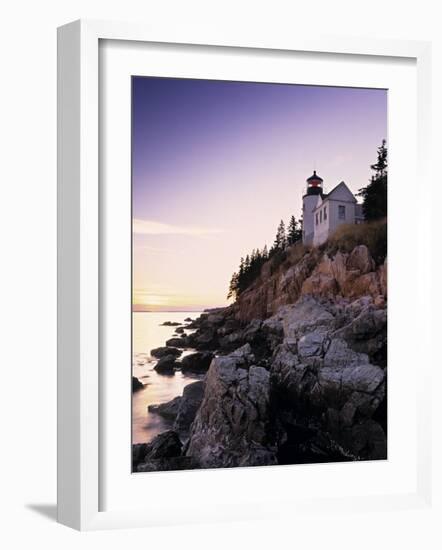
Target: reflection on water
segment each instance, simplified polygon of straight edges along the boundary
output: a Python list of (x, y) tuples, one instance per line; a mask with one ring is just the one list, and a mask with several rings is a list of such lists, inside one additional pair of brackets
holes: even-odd
[[(165, 345), (165, 341), (173, 336), (175, 327), (160, 326), (163, 322), (170, 321), (183, 323), (185, 318), (189, 317), (193, 319), (199, 316), (201, 312), (135, 312), (133, 316), (133, 374), (146, 386), (132, 395), (132, 431), (133, 443), (139, 443), (148, 442), (159, 433), (171, 427), (171, 423), (156, 414), (147, 412), (148, 405), (163, 403), (169, 401), (182, 393), (184, 386), (201, 377), (188, 375), (184, 375), (178, 371), (172, 376), (159, 375), (153, 369), (157, 361), (150, 356), (150, 350)], [(183, 356), (192, 352), (192, 350), (184, 351)]]

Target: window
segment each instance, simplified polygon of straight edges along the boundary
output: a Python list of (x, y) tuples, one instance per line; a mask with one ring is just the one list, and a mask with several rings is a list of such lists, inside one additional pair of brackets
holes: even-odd
[(316, 213), (316, 225), (318, 225), (318, 213)]
[(322, 223), (323, 213), (322, 209), (320, 212), (320, 223)]
[(344, 220), (346, 217), (345, 206), (343, 205), (339, 205), (338, 208), (338, 217), (340, 220)]
[(324, 221), (328, 220), (327, 219), (327, 206), (325, 206), (324, 209)]

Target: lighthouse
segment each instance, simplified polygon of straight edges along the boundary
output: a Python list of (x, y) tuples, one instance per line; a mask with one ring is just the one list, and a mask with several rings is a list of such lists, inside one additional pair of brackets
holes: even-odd
[(358, 204), (355, 196), (347, 185), (342, 181), (337, 185), (328, 193), (324, 193), (323, 184), (323, 179), (314, 171), (312, 176), (307, 179), (307, 188), (303, 198), (303, 245), (309, 245), (318, 246), (324, 243), (336, 230), (340, 225), (344, 224), (348, 225), (362, 223), (364, 220), (362, 209), (362, 205)]
[(314, 170), (313, 175), (306, 179), (307, 185), (306, 193), (303, 196), (303, 243), (310, 246), (313, 242), (314, 230), (314, 217), (313, 212), (322, 198), (323, 192), (323, 179)]

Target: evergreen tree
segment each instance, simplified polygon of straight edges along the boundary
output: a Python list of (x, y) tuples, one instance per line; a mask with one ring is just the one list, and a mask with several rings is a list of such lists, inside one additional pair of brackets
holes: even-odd
[(281, 250), (285, 249), (287, 245), (287, 238), (285, 224), (283, 220), (282, 219), (278, 228), (278, 232), (280, 236)]
[(277, 232), (276, 234), (274, 243), (272, 248), (273, 248), (275, 252), (281, 250), (283, 250), (286, 246), (287, 241), (286, 234), (285, 225), (283, 220), (281, 220), (279, 226), (278, 224)]
[(370, 167), (375, 173), (372, 177), (370, 183), (365, 187), (359, 190), (358, 195), (362, 197), (363, 201), (363, 209), (365, 220), (370, 221), (380, 219), (387, 216), (387, 191), (388, 169), (387, 157), (388, 153), (385, 140), (383, 140), (381, 145), (378, 150), (377, 162)]
[(287, 231), (287, 240), (289, 245), (293, 244), (295, 242), (297, 226), (297, 222), (293, 214), (290, 219)]
[(377, 162), (369, 167), (375, 172), (375, 177), (377, 178), (385, 176), (387, 173), (387, 155), (388, 153), (386, 145), (386, 141), (384, 138), (381, 145), (378, 149), (378, 155)]
[(244, 263), (244, 272), (248, 272), (248, 271), (250, 268), (250, 257), (247, 253)]
[(236, 299), (238, 295), (238, 273), (234, 272), (231, 278), (231, 279), (228, 292), (227, 299), (231, 299), (232, 298)]
[(300, 221), (299, 223), (293, 215), (292, 214), (289, 224), (287, 234), (287, 243), (290, 245), (295, 243), (301, 239), (302, 237), (302, 229), (300, 226)]
[(241, 256), (239, 269), (238, 276), (241, 277), (242, 277), (244, 273), (244, 258), (242, 257)]
[[(274, 243), (269, 251), (266, 244), (262, 249), (257, 248), (252, 250), (251, 253), (241, 258), (238, 270), (232, 275), (229, 286), (227, 298), (236, 300), (243, 291), (244, 291), (260, 276), (262, 267), (273, 255), (283, 252), (287, 245), (291, 243), (291, 239), (295, 239), (294, 243), (302, 237), (302, 222), (297, 222), (293, 215), (290, 221), (288, 235), (283, 220), (281, 220), (278, 226)], [(283, 254), (279, 254), (279, 259), (283, 258)]]
[(303, 216), (301, 213), (301, 218), (299, 220), (299, 229), (298, 227), (299, 235), (299, 240), (301, 240), (302, 242), (303, 236)]

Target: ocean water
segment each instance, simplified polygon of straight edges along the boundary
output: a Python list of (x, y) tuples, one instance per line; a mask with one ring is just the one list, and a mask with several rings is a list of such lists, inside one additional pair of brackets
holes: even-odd
[[(169, 401), (175, 397), (182, 394), (183, 388), (188, 384), (202, 377), (197, 375), (184, 375), (179, 371), (171, 376), (157, 374), (154, 368), (158, 360), (150, 356), (150, 350), (165, 345), (166, 340), (172, 337), (176, 327), (160, 326), (167, 321), (184, 323), (184, 319), (188, 317), (194, 319), (199, 316), (201, 312), (133, 312), (133, 360), (132, 373), (144, 384), (144, 388), (132, 394), (132, 437), (133, 443), (146, 443), (150, 441), (159, 433), (171, 428), (172, 423), (154, 413), (148, 412), (147, 407), (152, 404), (159, 404)], [(195, 350), (184, 350), (182, 357)]]

